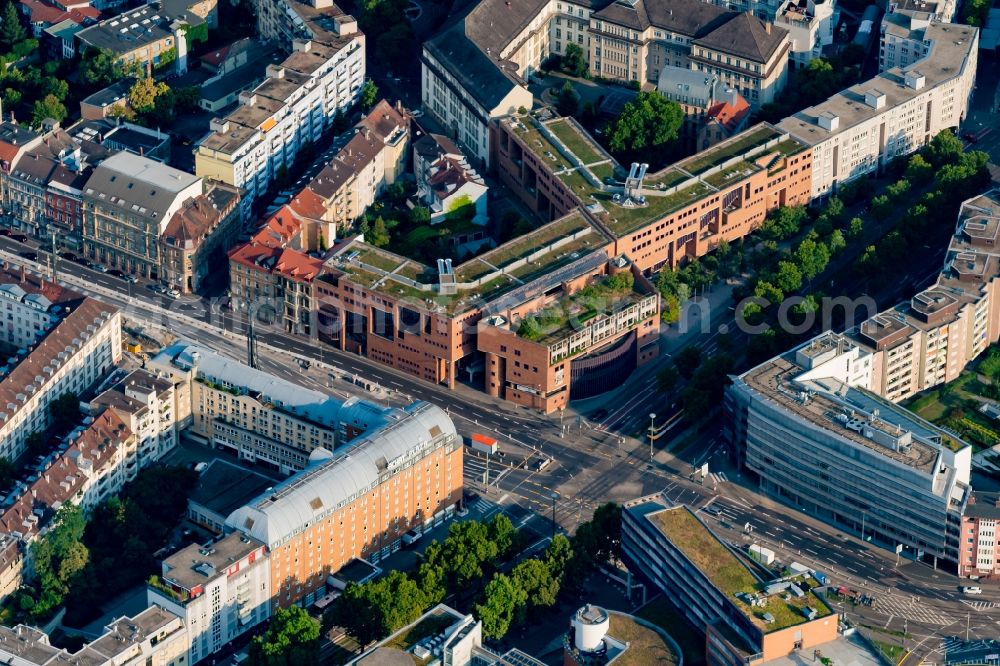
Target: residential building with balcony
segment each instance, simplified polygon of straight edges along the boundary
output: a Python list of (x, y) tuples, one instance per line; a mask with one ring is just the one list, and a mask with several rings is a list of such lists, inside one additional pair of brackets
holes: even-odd
[[(267, 191), (280, 170), (291, 168), (303, 145), (317, 142), (330, 127), (339, 112), (344, 112), (356, 102), (365, 78), (364, 34), (357, 30), (357, 23), (334, 6), (318, 12), (294, 0), (261, 0), (258, 7), (277, 7), (284, 17), (297, 18), (301, 28), (287, 44), (293, 51), (279, 64), (268, 65), (266, 80), (252, 90), (240, 94), (240, 106), (226, 117), (212, 120), (210, 134), (200, 141), (195, 151), (195, 172), (199, 176), (215, 179), (244, 189), (244, 216), (249, 220), (250, 205)], [(258, 15), (259, 26), (266, 18)]]
[(935, 283), (912, 297), (910, 301), (899, 304), (870, 318), (849, 332), (852, 338), (876, 352), (871, 390), (893, 402), (898, 402), (924, 390), (956, 380), (968, 365), (991, 345), (1000, 340), (1000, 218), (1000, 190), (993, 190), (963, 202), (945, 257), (944, 266)]
[(173, 384), (178, 424), (192, 436), (212, 446), (229, 450), (244, 460), (261, 463), (285, 475), (307, 467), (312, 453), (318, 449), (334, 451), (360, 434), (387, 423), (391, 413), (384, 408), (358, 399), (343, 401), (317, 391), (310, 390), (234, 361), (202, 347), (177, 343), (164, 349), (146, 365), (148, 370)]
[(169, 67), (178, 75), (187, 72), (187, 46), (186, 33), (193, 27), (205, 25), (205, 20), (192, 11), (182, 10), (173, 14), (161, 1), (131, 9), (77, 32), (75, 37), (79, 45), (78, 51), (82, 53), (89, 48), (111, 51), (119, 62), (137, 72), (144, 73)]
[(225, 529), (236, 530), (267, 545), (270, 557), (271, 610), (296, 604), (309, 606), (326, 593), (327, 578), (354, 558), (363, 558), (375, 564), (402, 548), (402, 536), (410, 529), (422, 530), (442, 523), (454, 513), (463, 493), (463, 442), (445, 411), (425, 402), (416, 402), (404, 408), (384, 409), (383, 423), (350, 441), (339, 450), (315, 449), (310, 465), (228, 516)]
[(0, 661), (21, 666), (48, 666), (55, 663), (84, 664), (97, 666), (187, 666), (189, 635), (182, 619), (158, 606), (153, 606), (132, 617), (122, 617), (111, 622), (97, 639), (83, 645), (78, 651), (73, 652), (51, 645), (48, 634), (35, 627), (20, 625), (13, 627), (0, 626)]
[(972, 448), (967, 443), (870, 391), (874, 370), (871, 354), (840, 334), (825, 333), (740, 375), (726, 391), (727, 432), (742, 464), (756, 479), (764, 492), (810, 515), (889, 549), (900, 548), (913, 558), (934, 562), (958, 562), (961, 518), (968, 499)]
[(975, 492), (971, 495), (962, 519), (958, 573), (959, 577), (974, 577), (986, 579), (1000, 578), (1000, 543), (998, 543), (998, 530), (1000, 530), (1000, 493)]
[(178, 442), (178, 435), (174, 387), (172, 383), (142, 368), (130, 373), (118, 383), (96, 396), (90, 403), (91, 410), (96, 410), (107, 407), (114, 411), (137, 437), (137, 457), (139, 466), (144, 467), (157, 462), (174, 449)]
[(239, 532), (235, 532), (204, 545), (191, 544), (163, 560), (161, 576), (152, 578), (147, 587), (148, 602), (180, 617), (189, 634), (188, 664), (194, 664), (221, 650), (234, 640), (270, 618), (271, 579), (267, 546)]
[(120, 360), (122, 351), (121, 316), (116, 308), (25, 273), (0, 272), (0, 312), (4, 313), (4, 325), (0, 327), (0, 341), (5, 351), (0, 369), (0, 455), (13, 461), (25, 452), (26, 439), (33, 433), (47, 429), (51, 422), (49, 403), (67, 392), (82, 393), (102, 379)]
[(810, 195), (814, 200), (831, 194), (839, 185), (866, 174), (877, 172), (897, 157), (908, 155), (927, 143), (942, 130), (957, 127), (965, 118), (973, 90), (978, 54), (978, 29), (964, 25), (933, 23), (924, 28), (927, 56), (906, 66), (890, 69), (867, 81), (854, 85), (823, 102), (784, 119), (776, 124), (777, 128), (811, 147), (812, 155), (812, 185)]
[(624, 254), (646, 274), (706, 254), (724, 240), (735, 241), (759, 227), (769, 211), (780, 206), (808, 203), (812, 163), (807, 144), (763, 122), (698, 154), (651, 174), (635, 164), (630, 171), (618, 165), (574, 120), (562, 118), (539, 123), (531, 114), (505, 118), (494, 125), (497, 169), (501, 180), (522, 203), (545, 220), (559, 217), (578, 207), (585, 207), (608, 236), (615, 239), (612, 254)]
[(931, 23), (930, 14), (921, 14), (892, 12), (885, 15), (880, 26), (879, 71), (884, 72), (897, 67), (904, 68), (917, 61), (926, 57), (930, 49), (930, 43), (925, 40), (926, 29)]
[(807, 573), (772, 579), (764, 578), (716, 535), (687, 506), (670, 504), (659, 494), (625, 503), (622, 513), (622, 550), (624, 563), (631, 571), (663, 593), (693, 627), (706, 635), (706, 659), (710, 666), (754, 666), (815, 648), (838, 639), (838, 616), (815, 589), (819, 584)]
[(716, 75), (667, 64), (660, 71), (656, 90), (666, 98), (679, 104), (685, 115), (680, 132), (680, 138), (683, 144), (694, 152), (702, 151), (746, 129), (751, 113), (751, 106), (735, 89), (723, 87)]
[(432, 223), (440, 222), (462, 209), (469, 208), (464, 213), (473, 223), (483, 225), (487, 224), (488, 187), (483, 179), (471, 165), (458, 147), (449, 139), (441, 135), (426, 134), (414, 143), (413, 158), (413, 170), (417, 183), (416, 197), (430, 212)]

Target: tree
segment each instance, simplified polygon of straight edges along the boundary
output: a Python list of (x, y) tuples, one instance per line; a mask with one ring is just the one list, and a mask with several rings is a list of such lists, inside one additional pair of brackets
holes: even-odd
[(366, 80), (361, 89), (359, 98), (362, 108), (368, 110), (372, 108), (378, 102), (379, 92), (377, 87), (373, 80), (369, 78)]
[(483, 577), (483, 564), (491, 561), (497, 557), (499, 550), (497, 544), (490, 540), (488, 528), (478, 521), (464, 521), (450, 525), (448, 538), (444, 542), (441, 553), (451, 580), (459, 587), (469, 582)]
[(83, 54), (78, 72), (80, 80), (89, 87), (103, 87), (121, 79), (125, 76), (125, 69), (111, 49), (99, 49), (92, 47), (87, 47)]
[(934, 177), (934, 167), (918, 153), (912, 156), (909, 161), (905, 173), (905, 178), (911, 182), (921, 185), (928, 183)]
[(41, 100), (36, 101), (33, 106), (32, 117), (33, 125), (37, 126), (47, 119), (51, 119), (60, 122), (66, 118), (68, 113), (66, 108), (58, 98), (53, 95), (47, 95)]
[(388, 245), (391, 239), (384, 220), (380, 215), (376, 220), (370, 232), (366, 236), (366, 240), (376, 247), (384, 247)]
[(835, 229), (829, 236), (827, 245), (831, 254), (835, 254), (846, 247), (846, 241), (843, 234), (839, 229)]
[(482, 602), (476, 605), (475, 614), (483, 624), (482, 629), (484, 636), (498, 640), (504, 637), (508, 631), (517, 611), (527, 601), (527, 594), (514, 579), (504, 574), (497, 574), (490, 580), (485, 589)]
[(293, 606), (286, 608), (279, 608), (275, 613), (267, 630), (263, 635), (254, 637), (250, 645), (248, 662), (250, 666), (310, 666), (319, 664), (319, 651), (320, 625), (302, 607)]
[(664, 323), (671, 324), (679, 321), (681, 312), (681, 303), (679, 297), (670, 293), (662, 298), (662, 305), (661, 318)]
[(4, 54), (11, 52), (16, 44), (26, 39), (27, 35), (21, 21), (14, 3), (8, 0), (4, 9), (2, 21), (0, 21), (0, 48)]
[(797, 291), (802, 286), (803, 273), (796, 264), (790, 261), (782, 261), (778, 264), (776, 273), (773, 277), (775, 285), (785, 293), (789, 293)]
[(887, 187), (884, 194), (891, 200), (900, 200), (910, 189), (910, 182), (903, 177)]
[(574, 556), (572, 545), (569, 540), (563, 535), (557, 534), (551, 541), (544, 554), (544, 559), (546, 564), (557, 579), (561, 580), (566, 570), (567, 566)]
[(700, 364), (702, 359), (701, 348), (691, 345), (685, 347), (675, 356), (674, 361), (680, 375), (686, 379), (690, 379)]
[(560, 90), (557, 95), (556, 107), (559, 114), (563, 116), (575, 116), (578, 111), (580, 98), (570, 81), (566, 81)]
[(784, 293), (780, 288), (765, 280), (759, 280), (755, 286), (754, 291), (754, 295), (759, 298), (764, 299), (771, 305), (775, 305), (781, 302), (784, 298)]
[(487, 526), (489, 540), (496, 545), (497, 551), (497, 557), (504, 558), (510, 553), (516, 544), (518, 533), (510, 519), (504, 514), (500, 512), (493, 517)]
[(626, 104), (621, 113), (609, 126), (607, 133), (609, 147), (613, 152), (641, 157), (648, 161), (669, 144), (676, 140), (684, 118), (684, 113), (679, 105), (655, 91), (642, 91), (637, 97)]
[[(560, 586), (559, 581), (547, 564), (540, 559), (529, 558), (516, 565), (511, 573), (515, 586), (524, 592), (529, 610), (554, 606), (556, 602)], [(522, 606), (519, 611), (525, 608)]]
[(585, 77), (588, 72), (587, 63), (581, 46), (571, 43), (566, 46), (565, 53), (562, 57), (561, 64), (562, 70), (573, 76), (580, 77)]
[(893, 208), (892, 203), (887, 195), (884, 194), (873, 197), (871, 204), (871, 213), (874, 218), (879, 221), (885, 221), (891, 214)]
[(964, 151), (964, 146), (961, 140), (950, 131), (946, 129), (938, 133), (922, 150), (923, 154), (935, 169), (939, 169), (945, 165), (955, 162)]
[(769, 215), (762, 228), (765, 235), (777, 240), (783, 240), (796, 234), (809, 215), (804, 206), (781, 206)]
[[(830, 259), (830, 249), (823, 243), (807, 237), (798, 245), (794, 257), (802, 274), (799, 279), (801, 287), (801, 277), (810, 280), (824, 270)], [(795, 291), (799, 288), (785, 288), (780, 280), (775, 281), (787, 292)]]
[(158, 82), (151, 77), (146, 77), (135, 82), (129, 90), (128, 99), (129, 106), (137, 113), (142, 115), (151, 113), (156, 107), (157, 99), (166, 93), (171, 89), (163, 82)]
[(857, 216), (850, 221), (848, 229), (848, 237), (853, 240), (859, 238), (863, 232), (864, 228), (864, 223), (862, 219)]
[(675, 388), (679, 378), (679, 373), (676, 367), (671, 365), (667, 365), (657, 372), (657, 383), (660, 390), (667, 394)]
[(429, 224), (431, 218), (429, 209), (424, 206), (416, 206), (410, 210), (410, 220), (412, 224), (417, 225)]

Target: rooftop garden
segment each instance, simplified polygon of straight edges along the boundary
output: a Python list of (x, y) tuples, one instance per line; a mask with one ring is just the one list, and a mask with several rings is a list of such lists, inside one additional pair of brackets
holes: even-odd
[(479, 256), (479, 260), (500, 268), (512, 262), (530, 255), (557, 240), (574, 234), (590, 226), (589, 222), (580, 215), (572, 215), (544, 226), (529, 234), (507, 243)]
[(566, 335), (574, 326), (581, 326), (598, 315), (615, 311), (625, 302), (636, 297), (634, 278), (630, 272), (624, 271), (603, 278), (573, 294), (561, 298), (536, 313), (521, 320), (517, 330), (519, 336), (529, 341), (542, 343), (559, 339)]
[[(383, 647), (407, 652), (425, 639), (439, 635), (450, 626), (456, 623), (456, 618), (449, 614), (444, 613), (437, 615), (432, 615), (424, 618), (412, 626), (401, 631), (385, 643)], [(418, 666), (428, 663), (430, 659), (421, 660), (410, 652), (410, 655)]]
[(676, 666), (680, 660), (679, 656), (665, 639), (656, 631), (635, 621), (631, 616), (610, 611), (609, 616), (610, 625), (608, 634), (612, 637), (628, 644), (628, 649), (624, 651), (614, 663), (618, 666), (646, 666), (650, 664), (658, 664), (666, 666)]
[(698, 200), (714, 191), (712, 187), (706, 183), (700, 181), (666, 196), (647, 195), (646, 199), (647, 205), (630, 208), (626, 208), (613, 201), (611, 195), (603, 193), (595, 196), (606, 210), (606, 221), (612, 233), (620, 237), (640, 229), (651, 222), (674, 212)]
[(781, 136), (780, 132), (770, 127), (763, 126), (738, 136), (732, 140), (722, 143), (703, 152), (692, 158), (681, 162), (678, 166), (688, 172), (697, 175), (765, 143)]
[(574, 125), (563, 119), (545, 125), (584, 165), (607, 160), (609, 156), (600, 152), (596, 146), (579, 132)]
[(704, 177), (705, 181), (716, 187), (721, 188), (725, 187), (730, 181), (741, 178), (746, 174), (752, 173), (760, 170), (757, 166), (746, 160), (740, 160), (740, 161), (717, 172)]
[[(755, 577), (747, 566), (719, 540), (686, 508), (664, 510), (649, 517), (666, 537), (726, 596), (765, 633), (772, 632), (807, 621), (804, 609), (808, 607), (814, 609), (818, 618), (831, 614), (831, 609), (816, 595), (808, 592), (817, 583), (806, 575), (795, 582), (806, 594), (798, 598), (789, 591), (769, 596), (763, 605), (752, 605), (746, 601), (746, 595), (760, 595), (765, 586)], [(773, 622), (765, 622), (765, 614), (771, 615)]]

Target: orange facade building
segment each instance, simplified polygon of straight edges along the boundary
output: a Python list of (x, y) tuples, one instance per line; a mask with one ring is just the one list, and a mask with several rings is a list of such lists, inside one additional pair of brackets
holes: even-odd
[(454, 512), (463, 491), (463, 445), (449, 417), (440, 408), (426, 403), (415, 403), (403, 409), (393, 410), (386, 424), (333, 453), (320, 449), (313, 453), (311, 465), (233, 513), (226, 520), (227, 529), (239, 530), (267, 545), (270, 555), (272, 608), (312, 603), (325, 593), (327, 577), (356, 557), (376, 563), (401, 547), (401, 536), (410, 530), (441, 523)]

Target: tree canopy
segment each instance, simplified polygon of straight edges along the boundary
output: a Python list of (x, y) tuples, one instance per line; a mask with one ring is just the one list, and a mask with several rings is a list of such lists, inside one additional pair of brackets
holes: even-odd
[(637, 97), (626, 104), (618, 117), (609, 124), (607, 131), (608, 146), (613, 152), (633, 157), (648, 162), (655, 162), (655, 153), (675, 141), (678, 137), (680, 128), (684, 119), (684, 113), (680, 106), (657, 92), (651, 91), (641, 91)]
[(250, 644), (248, 666), (315, 666), (319, 664), (320, 623), (310, 617), (306, 610), (296, 605), (286, 608), (279, 608), (275, 613), (264, 635), (254, 637)]

